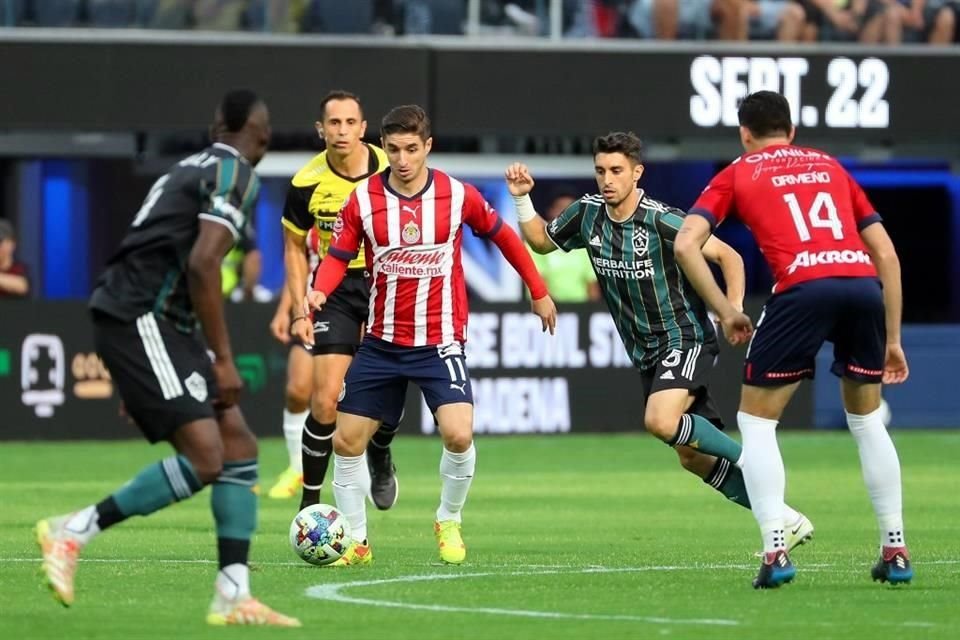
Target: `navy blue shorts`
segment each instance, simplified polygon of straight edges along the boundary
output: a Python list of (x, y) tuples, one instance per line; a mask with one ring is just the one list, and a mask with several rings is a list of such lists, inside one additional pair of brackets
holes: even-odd
[(830, 370), (836, 375), (863, 382), (880, 383), (882, 376), (886, 349), (885, 311), (881, 283), (875, 278), (825, 278), (800, 283), (783, 292), (772, 295), (763, 309), (745, 359), (743, 383), (755, 386), (776, 386), (814, 377), (816, 355), (826, 340), (834, 344), (834, 362)]
[(372, 337), (365, 337), (347, 373), (338, 407), (340, 412), (377, 419), (396, 413), (402, 408), (408, 383), (412, 382), (419, 387), (430, 410), (435, 414), (439, 407), (448, 404), (464, 402), (473, 403), (472, 388), (462, 346), (458, 344), (419, 347), (406, 347), (394, 345)]

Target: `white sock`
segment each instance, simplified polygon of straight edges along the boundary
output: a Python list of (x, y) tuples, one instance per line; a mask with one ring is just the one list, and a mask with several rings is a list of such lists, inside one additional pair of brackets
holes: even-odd
[(861, 464), (862, 473), (878, 522), (882, 546), (900, 547), (905, 545), (902, 511), (901, 469), (896, 449), (885, 427), (883, 420), (883, 410), (880, 408), (866, 415), (846, 414), (847, 422), (850, 431), (857, 443)]
[(69, 536), (77, 541), (82, 545), (86, 545), (89, 541), (101, 531), (98, 523), (99, 515), (94, 504), (87, 507), (70, 515), (64, 525), (66, 531)]
[(334, 454), (334, 465), (333, 490), (338, 509), (344, 514), (350, 524), (353, 539), (359, 542), (367, 540), (367, 525), (365, 497), (369, 490), (370, 477), (365, 452), (359, 456), (351, 457)]
[(299, 413), (293, 413), (285, 409), (283, 413), (283, 430), (286, 446), (288, 450), (289, 460), (289, 466), (299, 472), (302, 472), (302, 433), (305, 422), (309, 414), (309, 408)]
[(247, 565), (238, 563), (234, 563), (224, 567), (218, 572), (215, 584), (217, 594), (222, 601), (234, 601), (250, 596), (249, 575), (249, 569)]
[(743, 412), (738, 412), (737, 419), (743, 442), (743, 457), (746, 463), (742, 469), (745, 483), (755, 517), (760, 527), (765, 552), (774, 552), (785, 548), (784, 533), (785, 505), (784, 501), (785, 487), (785, 472), (776, 437), (777, 421), (756, 417)]
[(437, 521), (454, 520), (461, 523), (461, 512), (466, 500), (475, 470), (476, 460), (476, 450), (472, 442), (467, 451), (460, 453), (454, 453), (444, 448), (440, 464), (440, 472), (442, 483), (440, 503), (436, 516)]

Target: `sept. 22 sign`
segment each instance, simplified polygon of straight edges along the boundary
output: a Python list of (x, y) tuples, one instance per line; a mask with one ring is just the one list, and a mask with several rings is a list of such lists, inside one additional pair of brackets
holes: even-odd
[[(770, 90), (782, 93), (791, 105), (793, 122), (804, 127), (825, 127), (829, 129), (885, 129), (890, 126), (891, 114), (887, 93), (891, 80), (887, 63), (878, 57), (868, 57), (858, 61), (849, 57), (839, 56), (828, 59), (824, 70), (818, 65), (815, 74), (811, 72), (810, 60), (804, 57), (762, 57), (701, 55), (691, 60), (690, 79), (693, 92), (689, 101), (689, 112), (692, 123), (700, 127), (738, 126), (737, 111), (740, 100), (749, 93), (762, 90)], [(819, 96), (828, 95), (825, 101)]]

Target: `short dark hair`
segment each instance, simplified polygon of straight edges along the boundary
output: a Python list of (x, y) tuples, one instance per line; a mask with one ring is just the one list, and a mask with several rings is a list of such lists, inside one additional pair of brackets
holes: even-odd
[(431, 125), (430, 120), (423, 108), (417, 105), (403, 105), (392, 108), (383, 118), (381, 124), (381, 138), (392, 134), (401, 133), (415, 133), (424, 141), (431, 137)]
[(225, 94), (221, 100), (219, 108), (226, 132), (235, 133), (241, 130), (248, 120), (253, 109), (263, 102), (256, 93), (247, 89), (235, 89)]
[(758, 91), (747, 96), (741, 101), (738, 111), (739, 125), (746, 127), (755, 137), (764, 138), (778, 134), (789, 135), (792, 129), (792, 121), (789, 103), (783, 95), (772, 91)]
[(593, 154), (604, 153), (621, 153), (634, 162), (638, 164), (642, 162), (642, 143), (639, 137), (633, 132), (612, 132), (602, 136), (598, 136), (593, 143)]
[(320, 108), (321, 120), (325, 119), (325, 110), (328, 103), (337, 100), (351, 100), (357, 103), (362, 119), (363, 117), (363, 106), (358, 95), (348, 91), (340, 89), (336, 89), (328, 92), (320, 102)]

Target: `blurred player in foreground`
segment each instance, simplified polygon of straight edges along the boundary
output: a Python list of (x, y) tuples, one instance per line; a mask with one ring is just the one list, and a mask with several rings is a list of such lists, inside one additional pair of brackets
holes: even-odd
[(270, 138), (269, 114), (265, 103), (249, 90), (228, 92), (217, 109), (211, 130), (212, 146), (184, 160), (155, 182), (119, 248), (98, 281), (90, 302), (97, 351), (110, 371), (127, 412), (151, 443), (166, 440), (176, 453), (148, 467), (104, 500), (70, 514), (39, 521), (36, 530), (46, 579), (56, 598), (67, 607), (74, 602), (74, 577), (80, 550), (101, 532), (135, 515), (145, 516), (192, 496), (212, 484), (212, 510), (216, 526), (219, 569), (207, 620), (212, 625), (246, 625), (301, 626), (298, 620), (276, 613), (250, 595), (248, 557), (257, 517), (257, 443), (236, 403), (243, 384), (234, 363), (224, 316), (220, 266), (225, 255), (246, 231), (260, 185), (253, 168), (265, 154)]

